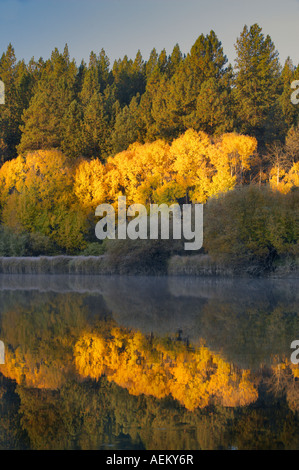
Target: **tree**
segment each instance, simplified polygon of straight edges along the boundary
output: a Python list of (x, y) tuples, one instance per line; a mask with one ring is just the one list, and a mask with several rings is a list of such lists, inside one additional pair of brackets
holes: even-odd
[(176, 72), (179, 66), (184, 59), (182, 52), (181, 52), (179, 44), (176, 44), (174, 47), (172, 52), (168, 60), (167, 70), (169, 78), (171, 78)]
[(70, 104), (63, 118), (62, 126), (63, 130), (63, 134), (62, 138), (61, 147), (62, 151), (67, 155), (72, 158), (77, 158), (83, 155), (85, 150), (84, 142), (83, 121), (83, 112), (82, 107), (78, 101), (75, 98)]
[(99, 79), (100, 89), (103, 93), (107, 86), (111, 83), (112, 77), (112, 75), (110, 71), (110, 62), (108, 57), (106, 54), (104, 49), (102, 48), (99, 55), (98, 59)]
[(198, 133), (190, 129), (185, 134), (173, 141), (170, 150), (173, 160), (174, 179), (182, 189), (182, 196), (186, 196), (186, 202), (189, 202), (189, 196), (192, 200), (196, 199), (200, 203), (205, 202), (210, 192), (211, 178), (213, 170), (209, 164), (208, 149), (211, 144), (209, 137), (203, 132)]
[[(228, 114), (229, 106), (229, 78), (231, 74), (230, 67), (226, 67), (227, 59), (223, 52), (222, 44), (212, 30), (208, 36), (201, 35), (192, 47), (190, 52), (184, 60), (180, 59), (178, 50), (173, 54), (177, 57), (176, 68), (174, 74), (160, 73), (156, 71), (157, 83), (152, 93), (151, 115), (154, 121), (149, 132), (157, 138), (163, 138), (170, 140), (177, 137), (190, 128), (206, 131), (210, 130), (215, 131), (217, 124), (212, 121), (211, 127), (211, 108), (215, 109), (220, 107), (218, 114), (218, 131), (231, 128)], [(206, 106), (203, 100), (210, 100)], [(221, 111), (226, 113), (219, 117)], [(158, 63), (156, 69), (160, 70)], [(207, 99), (206, 92), (210, 95)], [(154, 75), (152, 72), (151, 79)]]
[(38, 82), (36, 91), (31, 100), (29, 106), (23, 113), (23, 125), (21, 126), (22, 134), (21, 141), (18, 147), (18, 153), (25, 153), (31, 150), (61, 148), (64, 132), (65, 115), (69, 112), (69, 107), (74, 98), (75, 84), (77, 69), (74, 61), (70, 62), (67, 45), (62, 54), (56, 49), (52, 52), (51, 59), (47, 61), (42, 71), (41, 77)]
[(299, 123), (295, 128), (294, 126), (290, 128), (286, 137), (285, 148), (286, 153), (288, 156), (289, 160), (293, 163), (297, 162), (299, 159)]
[(281, 73), (282, 92), (278, 99), (282, 114), (284, 122), (284, 134), (286, 134), (289, 129), (297, 124), (299, 115), (297, 107), (292, 104), (291, 99), (291, 85), (295, 77), (295, 68), (289, 56), (285, 62), (284, 66)]
[(105, 97), (101, 92), (100, 77), (100, 73), (98, 65), (98, 60), (93, 51), (90, 55), (89, 66), (85, 73), (82, 85), (82, 89), (79, 98), (81, 103), (83, 116), (82, 121), (82, 155), (88, 158), (96, 158), (101, 157), (103, 160), (109, 153), (109, 117), (106, 112)]
[(270, 141), (273, 137), (280, 133), (280, 118), (277, 109), (277, 104), (280, 93), (280, 67), (277, 50), (269, 35), (264, 36), (260, 27), (256, 23), (249, 28), (245, 26), (235, 45), (237, 54), (235, 70), (236, 72), (234, 87), (234, 96), (236, 104), (237, 120), (237, 130), (242, 133), (251, 135), (256, 137), (261, 146)]
[(216, 78), (212, 78), (205, 81), (202, 85), (196, 101), (196, 108), (194, 113), (190, 116), (190, 120), (195, 130), (201, 130), (211, 135), (219, 135), (233, 130), (233, 124), (234, 126), (232, 111), (231, 95), (229, 87), (224, 87)]
[(105, 105), (103, 95), (95, 92), (86, 106), (84, 110), (84, 115), (82, 128), (84, 144), (83, 156), (90, 158), (98, 158), (105, 159), (110, 154), (109, 137), (109, 124), (108, 117), (106, 113)]
[(71, 253), (85, 245), (84, 238), (87, 228), (86, 211), (81, 209), (73, 190), (73, 168), (69, 164), (67, 157), (57, 150), (47, 150), (34, 152), (5, 163), (0, 170), (1, 191), (0, 198), (2, 209), (2, 221), (4, 225), (13, 229), (17, 232), (37, 232), (46, 236), (55, 241), (58, 246)]
[(94, 159), (90, 161), (82, 160), (76, 168), (74, 178), (74, 192), (79, 202), (81, 207), (90, 211), (94, 212), (97, 206), (105, 201), (107, 189), (105, 182), (105, 168), (99, 159)]
[(111, 136), (112, 153), (115, 154), (127, 149), (129, 146), (135, 142), (143, 142), (145, 135), (145, 131), (140, 112), (139, 104), (140, 98), (138, 94), (137, 96), (132, 98), (129, 106), (126, 106), (120, 109), (116, 115), (115, 122)]
[(32, 90), (34, 82), (34, 78), (23, 61), (17, 63), (14, 49), (10, 43), (6, 51), (2, 56), (0, 60), (0, 77), (5, 85), (5, 97), (6, 95), (5, 106), (0, 106), (0, 138), (1, 146), (0, 153), (2, 162), (16, 156), (16, 146), (20, 143), (21, 133), (19, 127), (21, 123), (22, 110), (27, 107), (32, 94)]
[(142, 94), (145, 88), (145, 69), (142, 57), (140, 51), (138, 51), (134, 61), (128, 58), (126, 54), (122, 60), (115, 61), (112, 70), (113, 77), (117, 92), (116, 95), (118, 100), (122, 106), (129, 105), (131, 100), (137, 93)]
[(285, 148), (280, 141), (276, 141), (268, 146), (268, 151), (266, 155), (266, 159), (270, 162), (271, 166), (270, 174), (271, 178), (271, 186), (273, 186), (273, 178), (275, 173), (276, 188), (279, 189), (281, 180), (285, 175), (285, 173), (290, 163), (286, 154)]

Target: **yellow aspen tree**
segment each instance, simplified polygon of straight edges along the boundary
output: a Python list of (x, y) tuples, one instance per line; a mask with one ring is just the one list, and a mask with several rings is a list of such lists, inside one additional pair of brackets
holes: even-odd
[[(189, 199), (189, 194), (192, 199), (195, 194), (199, 202), (204, 202), (208, 195), (209, 191), (209, 184), (211, 173), (209, 166), (208, 151), (210, 144), (210, 140), (207, 134), (189, 129), (180, 137), (173, 141), (170, 150), (173, 160), (173, 165), (174, 177), (176, 181), (181, 188), (186, 197), (187, 202)], [(196, 186), (197, 191), (193, 192)]]
[(79, 202), (80, 206), (85, 209), (94, 210), (97, 206), (105, 201), (107, 189), (105, 179), (105, 167), (98, 158), (90, 161), (82, 160), (77, 167), (74, 176), (74, 192)]

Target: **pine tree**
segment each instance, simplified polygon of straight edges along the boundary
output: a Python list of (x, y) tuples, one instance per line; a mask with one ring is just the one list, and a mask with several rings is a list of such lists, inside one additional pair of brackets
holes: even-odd
[[(88, 69), (85, 72), (81, 92), (79, 97), (82, 107), (83, 118), (82, 121), (82, 127), (78, 135), (82, 135), (83, 141), (82, 152), (85, 157), (90, 158), (104, 158), (109, 152), (109, 117), (106, 110), (105, 97), (103, 93), (101, 93), (100, 77), (100, 73), (97, 56), (94, 52), (91, 52), (90, 56)], [(107, 96), (108, 90), (108, 86), (105, 91)]]
[(115, 124), (111, 136), (112, 153), (115, 154), (127, 149), (129, 145), (135, 142), (141, 142), (144, 140), (144, 136), (145, 132), (142, 125), (142, 120), (140, 115), (140, 111), (139, 104), (140, 98), (138, 94), (137, 96), (133, 97), (131, 101), (129, 106), (125, 106), (124, 108), (120, 109), (116, 117)]
[(84, 148), (83, 153), (86, 158), (99, 158), (104, 159), (110, 154), (109, 137), (109, 124), (107, 115), (105, 109), (105, 105), (103, 95), (95, 92), (90, 99), (89, 103), (85, 106), (84, 111), (83, 125), (82, 125)]
[[(176, 63), (175, 73), (171, 74), (169, 80), (166, 73), (158, 75), (156, 80), (158, 84), (153, 94), (151, 111), (154, 121), (152, 128), (156, 137), (161, 137), (171, 140), (189, 128), (213, 132), (231, 128), (231, 118), (227, 116), (229, 108), (231, 67), (226, 67), (227, 59), (223, 52), (222, 44), (212, 30), (208, 36), (200, 35), (187, 57), (183, 59), (177, 45), (168, 61), (168, 71), (172, 61)], [(211, 111), (215, 114), (217, 108), (217, 123), (211, 115)], [(206, 91), (209, 92), (209, 96), (204, 96)], [(150, 79), (153, 81), (154, 71)], [(223, 110), (225, 114), (221, 116)]]
[(32, 94), (34, 79), (23, 60), (17, 63), (14, 49), (10, 43), (5, 54), (3, 54), (0, 60), (0, 79), (5, 83), (5, 105), (0, 107), (0, 134), (1, 150), (1, 162), (16, 157), (16, 146), (20, 143), (21, 133), (19, 127), (21, 123), (22, 110), (27, 107)]
[(112, 70), (114, 81), (116, 87), (117, 93), (117, 98), (122, 106), (129, 104), (130, 100), (132, 97), (132, 85), (131, 81), (132, 67), (133, 63), (131, 59), (128, 59), (128, 55), (125, 55), (124, 58), (114, 62)]
[(102, 48), (99, 55), (98, 59), (99, 79), (100, 87), (102, 94), (107, 86), (107, 85), (111, 84), (113, 79), (112, 75), (110, 71), (110, 62), (108, 57), (106, 54), (104, 49)]
[(183, 60), (183, 55), (178, 44), (176, 44), (173, 49), (172, 53), (169, 58), (168, 63), (168, 68), (167, 66), (169, 78), (171, 78), (176, 72), (179, 66)]
[(76, 158), (81, 157), (84, 153), (85, 148), (84, 144), (83, 121), (83, 112), (82, 107), (78, 101), (75, 98), (70, 104), (64, 116), (62, 124), (63, 130), (63, 134), (62, 138), (61, 147), (62, 151), (68, 156), (72, 158)]
[(192, 47), (191, 50), (186, 59), (186, 66), (189, 72), (194, 78), (194, 94), (198, 93), (203, 82), (211, 78), (218, 80), (222, 79), (226, 73), (227, 58), (223, 51), (222, 44), (217, 37), (213, 29), (207, 36), (200, 35)]
[(296, 124), (298, 116), (297, 108), (292, 104), (291, 99), (291, 84), (294, 79), (295, 68), (289, 56), (285, 62), (284, 66), (281, 73), (281, 82), (283, 89), (281, 94), (278, 99), (282, 114), (285, 126), (285, 131), (286, 131)]
[(233, 130), (233, 126), (232, 103), (230, 89), (231, 88), (222, 86), (215, 78), (211, 78), (203, 83), (197, 98), (196, 107), (195, 112), (191, 114), (186, 122), (186, 128), (189, 122), (191, 127), (196, 130), (201, 130), (211, 135), (219, 135)]
[(234, 92), (237, 109), (237, 127), (239, 132), (256, 136), (261, 146), (279, 133), (278, 99), (280, 91), (279, 85), (280, 75), (280, 67), (277, 50), (269, 35), (265, 37), (260, 27), (255, 24), (249, 28), (245, 26), (235, 45), (237, 54), (236, 63), (236, 72)]
[(61, 148), (64, 129), (65, 115), (68, 111), (71, 103), (75, 97), (75, 84), (77, 69), (74, 61), (70, 61), (67, 46), (66, 46), (62, 55), (57, 48), (52, 52), (51, 59), (47, 61), (42, 70), (41, 77), (38, 82), (36, 91), (33, 96), (28, 107), (23, 114), (23, 125), (21, 126), (22, 134), (20, 145), (18, 147), (18, 152), (23, 153), (31, 150), (57, 148)]
[(145, 65), (145, 70), (147, 83), (148, 83), (150, 78), (156, 67), (158, 62), (158, 54), (156, 49), (154, 48), (153, 48), (150, 54), (150, 56), (148, 60)]

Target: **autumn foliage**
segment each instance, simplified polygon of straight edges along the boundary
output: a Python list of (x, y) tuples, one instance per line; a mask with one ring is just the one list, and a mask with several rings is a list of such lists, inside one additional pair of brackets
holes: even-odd
[(205, 407), (212, 403), (224, 406), (244, 406), (256, 401), (258, 395), (256, 387), (250, 376), (250, 372), (233, 367), (218, 355), (213, 353), (205, 345), (191, 350), (184, 344), (169, 343), (160, 339), (151, 340), (139, 332), (131, 332), (115, 326), (111, 330), (108, 338), (98, 333), (84, 333), (77, 341), (74, 348), (74, 355), (77, 371), (81, 376), (97, 379), (104, 375), (111, 381), (128, 390), (133, 395), (145, 394), (161, 398), (170, 395), (177, 400), (189, 410)]
[(115, 204), (119, 195), (126, 195), (128, 203), (141, 203), (147, 205), (151, 203), (167, 203), (182, 201), (205, 203), (210, 196), (233, 189), (244, 173), (249, 169), (257, 144), (255, 138), (233, 134), (226, 134), (214, 142), (206, 133), (194, 131), (190, 129), (170, 144), (160, 140), (144, 144), (136, 143), (103, 163), (99, 159), (70, 161), (63, 153), (57, 150), (44, 150), (36, 151), (7, 162), (0, 168), (0, 198), (2, 223), (15, 231), (33, 233), (37, 232), (54, 240), (58, 245), (68, 251), (84, 248), (88, 231), (88, 217), (92, 215), (99, 204), (107, 202)]
[[(287, 171), (280, 168), (278, 177), (275, 164), (269, 173), (268, 189), (263, 186), (245, 184), (252, 167), (257, 165), (257, 140), (253, 137), (230, 133), (213, 138), (203, 132), (190, 129), (170, 143), (160, 140), (143, 144), (137, 143), (130, 145), (128, 149), (110, 157), (104, 162), (96, 158), (89, 160), (81, 158), (71, 160), (58, 150), (39, 150), (4, 163), (0, 170), (0, 199), (2, 224), (16, 234), (28, 233), (50, 246), (52, 242), (62, 251), (68, 253), (82, 252), (89, 243), (96, 241), (94, 231), (96, 222), (95, 209), (99, 204), (108, 203), (117, 206), (119, 196), (126, 195), (127, 204), (140, 203), (148, 207), (154, 203), (205, 203), (204, 249), (210, 253), (236, 255), (241, 260), (266, 257), (272, 253), (284, 254), (288, 251), (293, 256), (297, 251), (296, 193), (295, 189), (298, 185), (298, 161)], [(219, 233), (219, 224), (224, 228)]]

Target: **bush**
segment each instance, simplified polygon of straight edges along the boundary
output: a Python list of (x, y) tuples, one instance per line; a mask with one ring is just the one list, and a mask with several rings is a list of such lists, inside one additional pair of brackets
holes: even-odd
[(0, 226), (0, 256), (5, 257), (14, 257), (25, 256), (27, 251), (28, 246), (29, 234), (19, 234), (15, 233), (10, 229), (4, 226)]
[(107, 240), (106, 246), (107, 248), (107, 264), (111, 270), (111, 272), (117, 272), (121, 274), (166, 274), (168, 259), (173, 255), (182, 252), (180, 241), (175, 240), (128, 240)]
[(26, 254), (29, 256), (40, 256), (44, 255), (51, 256), (56, 255), (62, 253), (57, 246), (54, 241), (53, 241), (48, 237), (38, 232), (35, 233), (30, 233), (28, 237), (28, 245)]
[(87, 244), (86, 248), (81, 252), (77, 254), (81, 255), (79, 256), (99, 256), (103, 255), (106, 251), (106, 246), (105, 241), (101, 243), (100, 241), (98, 242), (94, 242)]
[(236, 266), (248, 263), (259, 263), (268, 269), (272, 268), (276, 258), (289, 256), (294, 257), (298, 256), (299, 208), (299, 191), (295, 190), (287, 194), (282, 194), (266, 187), (262, 188), (252, 185), (245, 187), (239, 188), (209, 200), (204, 211), (204, 249), (216, 260), (222, 260)]

